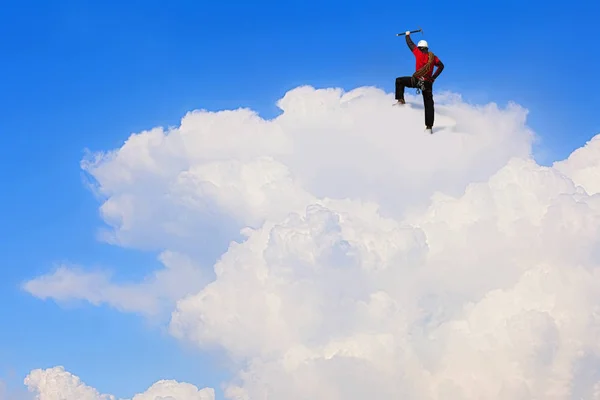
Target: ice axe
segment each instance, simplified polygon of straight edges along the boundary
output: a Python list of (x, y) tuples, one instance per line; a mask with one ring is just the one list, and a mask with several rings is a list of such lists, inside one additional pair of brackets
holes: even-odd
[[(422, 28), (418, 27), (420, 28), (417, 30), (410, 31), (411, 35), (413, 33), (421, 32), (423, 35), (423, 31)], [(399, 33), (395, 36), (403, 36), (407, 33), (404, 32), (403, 33)]]

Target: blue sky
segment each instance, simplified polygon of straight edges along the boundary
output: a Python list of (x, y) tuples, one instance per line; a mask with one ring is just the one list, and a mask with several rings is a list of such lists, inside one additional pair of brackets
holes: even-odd
[(207, 369), (206, 357), (180, 345), (160, 330), (149, 327), (143, 319), (99, 307), (60, 308), (53, 303), (40, 301), (19, 290), (19, 283), (45, 272), (59, 261), (124, 268), (137, 277), (158, 266), (154, 255), (118, 248), (97, 242), (98, 204), (83, 184), (79, 165), (84, 149), (107, 150), (119, 146), (129, 133), (159, 125), (176, 125), (185, 112), (195, 108), (221, 109), (249, 106), (268, 118), (278, 113), (274, 103), (289, 89), (304, 84), (349, 88), (373, 84), (392, 92), (394, 77), (411, 73), (414, 62), (403, 40), (394, 34), (422, 25), (431, 47), (447, 66), (436, 87), (456, 91), (472, 102), (495, 101), (503, 105), (511, 99), (530, 109), (529, 124), (544, 138), (538, 161), (546, 164), (569, 153), (599, 132), (600, 81), (593, 71), (600, 58), (593, 48), (595, 16), (600, 12), (598, 2), (522, 2), (518, 1), (486, 2), (309, 1), (200, 2), (188, 1), (71, 1), (5, 0), (0, 18), (0, 108), (0, 167), (3, 236), (0, 245), (3, 261), (0, 289), (0, 317), (5, 328), (0, 330), (0, 376), (15, 387), (32, 368), (63, 365), (103, 392), (131, 396), (161, 378), (174, 378), (201, 385), (215, 385), (222, 372)]

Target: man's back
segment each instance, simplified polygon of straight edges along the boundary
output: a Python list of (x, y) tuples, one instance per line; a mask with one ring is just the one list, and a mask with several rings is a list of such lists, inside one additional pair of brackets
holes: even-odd
[[(406, 40), (409, 47), (415, 57), (416, 61), (416, 67), (415, 71), (418, 71), (429, 62), (430, 52), (427, 50), (422, 50), (414, 44), (409, 36), (407, 34)], [(430, 81), (432, 80), (433, 68), (435, 66), (441, 67), (442, 63), (438, 57), (434, 55), (432, 64), (430, 69), (425, 73), (424, 78), (425, 80)]]

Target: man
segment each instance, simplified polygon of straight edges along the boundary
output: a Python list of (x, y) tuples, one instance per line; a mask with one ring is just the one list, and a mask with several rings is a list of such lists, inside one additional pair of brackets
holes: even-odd
[[(427, 132), (432, 133), (432, 129), (434, 122), (434, 113), (433, 84), (444, 68), (444, 65), (436, 55), (429, 51), (427, 42), (421, 39), (416, 46), (410, 37), (410, 30), (405, 33), (407, 45), (414, 55), (416, 59), (416, 72), (411, 76), (397, 77), (395, 84), (395, 97), (398, 104), (405, 104), (404, 95), (404, 87), (415, 88), (419, 89), (422, 93), (425, 111), (425, 123)], [(437, 71), (433, 73), (434, 66), (437, 66)]]

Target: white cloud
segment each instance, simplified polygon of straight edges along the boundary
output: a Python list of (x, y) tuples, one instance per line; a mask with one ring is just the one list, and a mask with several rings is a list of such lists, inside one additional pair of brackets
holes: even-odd
[(100, 400), (115, 400), (114, 396), (105, 394), (101, 394), (95, 389), (82, 382), (79, 377), (65, 371), (63, 367), (56, 367), (44, 370), (39, 369), (34, 370), (25, 378), (24, 382), (31, 392), (36, 393), (36, 400)]
[(289, 210), (300, 210), (315, 197), (358, 198), (375, 200), (388, 212), (396, 214), (407, 207), (424, 203), (435, 190), (448, 190), (458, 194), (470, 181), (485, 179), (514, 156), (527, 157), (531, 150), (532, 134), (524, 124), (526, 111), (514, 105), (503, 111), (494, 105), (475, 107), (464, 104), (457, 97), (440, 95), (437, 99), (437, 119), (441, 125), (455, 125), (456, 131), (430, 136), (423, 134), (423, 110), (391, 108), (392, 97), (374, 88), (360, 88), (345, 94), (338, 90), (301, 87), (286, 94), (278, 103), (283, 112), (277, 119), (263, 120), (249, 110), (213, 112), (198, 111), (187, 114), (177, 128), (157, 128), (131, 136), (120, 149), (104, 154), (92, 154), (81, 165), (94, 178), (99, 195), (105, 199), (101, 209), (103, 217), (113, 230), (105, 232), (105, 239), (123, 245), (155, 248), (188, 249), (217, 235), (226, 242), (241, 228), (248, 226), (258, 227), (266, 220), (283, 218)]
[[(95, 389), (86, 385), (78, 376), (72, 374), (60, 366), (43, 370), (39, 369), (33, 371), (25, 378), (24, 383), (35, 396), (35, 400), (118, 400), (114, 395), (101, 394)], [(151, 386), (146, 392), (135, 395), (132, 400), (215, 400), (214, 390), (210, 388), (199, 389), (191, 384), (177, 382), (173, 380), (162, 380)]]
[(437, 198), (426, 213), (413, 216), (412, 228), (363, 213), (362, 218), (347, 214), (335, 201), (259, 231), (246, 243), (233, 247), (218, 266), (219, 278), (198, 294), (180, 301), (171, 326), (174, 335), (196, 342), (199, 346), (220, 344), (241, 361), (253, 361), (239, 371), (240, 386), (228, 389), (245, 399), (263, 398), (268, 387), (273, 398), (301, 399), (320, 396), (330, 399), (361, 398), (368, 393), (374, 398), (467, 399), (542, 398), (565, 399), (576, 393), (589, 397), (592, 389), (573, 368), (586, 357), (596, 357), (600, 350), (597, 340), (600, 327), (596, 304), (600, 298), (600, 196), (588, 196), (559, 173), (527, 161), (514, 160), (485, 183), (473, 184), (460, 199)]
[(23, 286), (26, 291), (39, 298), (43, 299), (52, 298), (57, 301), (66, 302), (77, 300), (85, 300), (95, 305), (106, 303), (121, 311), (136, 312), (152, 317), (159, 316), (163, 313), (168, 312), (177, 300), (189, 294), (195, 293), (207, 283), (207, 277), (199, 266), (190, 258), (182, 254), (165, 251), (159, 257), (165, 268), (154, 272), (142, 282), (137, 283), (122, 283), (112, 282), (110, 273), (102, 270), (90, 272), (79, 267), (72, 267), (65, 265), (58, 266), (55, 271), (28, 281)]
[(589, 194), (600, 193), (600, 180), (598, 176), (600, 169), (600, 134), (591, 139), (584, 147), (577, 149), (569, 156), (567, 160), (559, 161), (554, 164), (555, 168), (571, 178), (577, 184), (585, 188)]
[(207, 388), (199, 389), (193, 385), (186, 383), (182, 383), (172, 380), (162, 380), (152, 385), (145, 393), (135, 395), (132, 400), (215, 400), (215, 394), (213, 388)]
[[(532, 132), (525, 125), (526, 111), (519, 107), (471, 106), (450, 95), (436, 96), (437, 121), (448, 127), (431, 136), (423, 132), (423, 109), (416, 107), (392, 108), (392, 96), (368, 87), (346, 93), (302, 87), (290, 92), (279, 102), (283, 115), (266, 122), (248, 110), (188, 113), (178, 128), (153, 130), (134, 135), (118, 150), (82, 163), (94, 178), (103, 201), (102, 214), (111, 228), (103, 236), (118, 245), (168, 250), (190, 259), (183, 274), (178, 260), (148, 283), (120, 285), (105, 275), (68, 269), (29, 281), (27, 289), (37, 297), (105, 302), (125, 311), (172, 309), (171, 334), (202, 347), (221, 346), (238, 366), (225, 392), (228, 399), (340, 399), (387, 398), (428, 399), (600, 399), (599, 309), (600, 223), (600, 142), (597, 138), (565, 160), (544, 168), (531, 159)], [(205, 252), (223, 248), (223, 255), (213, 254), (215, 279), (206, 285)], [(162, 381), (156, 389), (162, 397), (174, 392)], [(185, 399), (199, 399), (193, 387)]]

